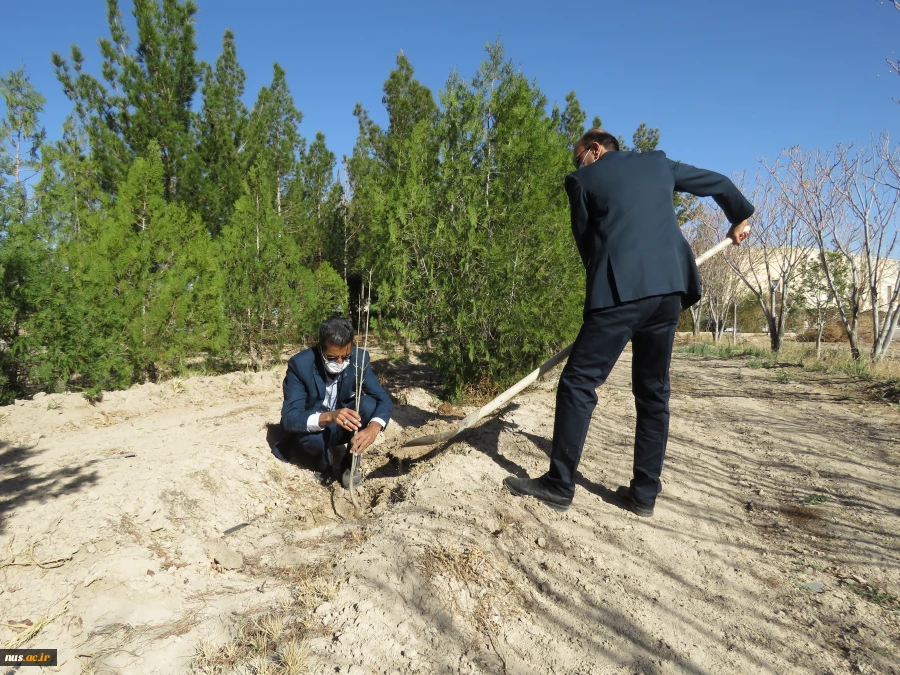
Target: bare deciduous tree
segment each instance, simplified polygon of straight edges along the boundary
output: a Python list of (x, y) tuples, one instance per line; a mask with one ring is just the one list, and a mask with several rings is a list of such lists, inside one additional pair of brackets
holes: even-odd
[[(692, 217), (683, 228), (684, 235), (690, 244), (696, 257), (716, 244), (718, 240), (716, 233), (708, 227), (704, 227), (699, 217), (703, 204), (698, 202), (694, 207)], [(699, 336), (703, 311), (707, 301), (706, 292), (706, 279), (704, 275), (711, 265), (717, 264), (715, 260), (710, 260), (705, 264), (698, 267), (704, 290), (704, 294), (699, 301), (689, 308), (692, 324), (692, 331), (694, 336)]]
[[(757, 176), (748, 196), (756, 209), (751, 222), (751, 236), (746, 245), (729, 250), (726, 259), (736, 275), (757, 299), (766, 319), (772, 351), (779, 351), (782, 345), (787, 319), (798, 298), (797, 289), (804, 264), (813, 252), (814, 243), (803, 223), (785, 200), (777, 183), (765, 176)], [(778, 163), (769, 170), (777, 176)]]
[[(814, 318), (814, 325), (816, 333), (816, 353), (817, 359), (821, 357), (823, 335), (826, 325), (831, 322), (839, 319), (835, 297), (826, 277), (825, 268), (817, 255), (806, 262), (802, 271), (800, 291), (807, 309), (812, 311)], [(847, 273), (845, 261), (839, 253), (829, 252), (825, 258), (831, 258), (828, 265), (834, 287), (838, 289), (840, 293), (845, 294)]]
[[(889, 293), (882, 293), (887, 275), (892, 273), (896, 262), (891, 260), (898, 247), (896, 215), (900, 199), (900, 158), (886, 134), (871, 144), (857, 148), (840, 145), (832, 152), (803, 153), (796, 147), (782, 154), (783, 161), (769, 170), (782, 189), (785, 200), (797, 217), (804, 222), (815, 241), (827, 284), (835, 300), (854, 358), (860, 358), (859, 320), (869, 304), (873, 320), (872, 358), (880, 361), (890, 343), (900, 315), (900, 290), (896, 282)], [(845, 288), (839, 288), (838, 263), (845, 274)]]
[[(724, 333), (729, 314), (736, 300), (740, 285), (740, 280), (727, 261), (720, 257), (715, 257), (699, 267), (704, 294), (714, 342), (718, 342)], [(704, 203), (698, 208), (694, 220), (696, 229), (695, 244), (698, 248), (708, 249), (721, 239), (723, 230), (718, 209), (713, 209)]]
[[(886, 61), (890, 67), (895, 73), (900, 74), (900, 60), (893, 60), (887, 57)], [(900, 10), (900, 0), (892, 0), (892, 3), (895, 9)], [(884, 0), (880, 0), (881, 4), (884, 4)]]
[[(897, 262), (891, 258), (898, 250), (897, 210), (900, 205), (900, 154), (896, 148), (891, 147), (889, 134), (882, 134), (877, 140), (856, 150), (839, 146), (836, 151), (840, 171), (837, 175), (837, 191), (843, 198), (848, 216), (854, 220), (859, 236), (858, 243), (861, 249), (854, 254), (862, 258), (861, 264), (873, 321), (873, 335), (872, 358), (877, 361), (882, 359), (892, 339), (900, 314), (900, 284), (896, 283)], [(895, 281), (888, 292), (884, 292), (888, 275)]]
[[(807, 154), (796, 147), (784, 152), (773, 167), (768, 167), (771, 175), (781, 189), (784, 202), (804, 224), (816, 243), (827, 284), (835, 298), (840, 317), (848, 338), (854, 358), (859, 358), (858, 320), (864, 303), (866, 287), (862, 280), (857, 258), (849, 252), (856, 248), (858, 237), (844, 211), (843, 199), (834, 187), (836, 174), (840, 171), (838, 162), (832, 153), (815, 152)], [(834, 268), (829, 263), (827, 255), (831, 251), (838, 251), (847, 261), (846, 291), (841, 297), (837, 294)]]

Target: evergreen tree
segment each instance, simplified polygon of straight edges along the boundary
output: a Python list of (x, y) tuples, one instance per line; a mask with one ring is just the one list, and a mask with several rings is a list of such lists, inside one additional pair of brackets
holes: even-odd
[[(437, 108), (431, 91), (414, 78), (414, 70), (408, 58), (401, 52), (384, 85), (383, 101), (388, 114), (388, 127), (385, 133), (371, 123), (364, 111), (358, 110), (360, 122), (360, 138), (351, 168), (355, 179), (351, 217), (357, 219), (360, 242), (355, 268), (359, 272), (376, 270), (378, 308), (383, 325), (403, 332), (415, 325), (415, 315), (420, 309), (410, 296), (417, 292), (423, 252), (429, 248), (429, 224), (433, 220), (434, 206), (432, 194), (437, 178), (438, 156), (435, 129)], [(363, 155), (358, 151), (366, 147), (369, 154)]]
[(0, 403), (7, 402), (16, 395), (25, 393), (29, 388), (28, 368), (31, 354), (34, 349), (33, 340), (25, 327), (31, 317), (40, 307), (45, 288), (42, 277), (51, 253), (50, 243), (46, 240), (40, 219), (35, 212), (35, 204), (28, 194), (28, 184), (38, 173), (44, 133), (39, 120), (46, 99), (34, 89), (23, 67), (0, 79), (0, 93), (6, 110), (0, 121)]
[(371, 254), (361, 261), (359, 255), (366, 256), (367, 252), (360, 244), (360, 233), (364, 233), (371, 242), (379, 223), (385, 222), (382, 213), (385, 207), (384, 186), (387, 170), (385, 160), (385, 133), (371, 118), (367, 110), (358, 102), (352, 111), (358, 123), (358, 136), (351, 156), (345, 159), (345, 184), (342, 191), (343, 203), (340, 237), (339, 258), (333, 261), (337, 270), (342, 273), (343, 278), (348, 282), (351, 272), (372, 267), (376, 262)]
[(193, 149), (191, 104), (198, 85), (200, 66), (195, 57), (196, 50), (194, 20), (197, 8), (193, 0), (133, 0), (137, 34), (137, 47), (131, 51), (131, 38), (127, 33), (117, 0), (106, 0), (110, 39), (101, 39), (102, 75), (107, 85), (83, 70), (85, 57), (77, 46), (72, 45), (69, 62), (54, 52), (53, 63), (66, 94), (74, 103), (77, 116), (88, 132), (93, 155), (99, 169), (103, 190), (112, 195), (126, 177), (131, 161), (138, 156), (149, 157), (152, 143), (160, 147), (163, 169), (162, 179), (165, 198), (171, 202), (183, 191), (180, 184), (185, 177), (185, 165)]
[[(154, 380), (172, 369), (184, 355), (219, 351), (223, 334), (219, 299), (221, 289), (210, 240), (198, 215), (190, 213), (181, 205), (166, 202), (162, 180), (165, 170), (160, 147), (151, 142), (148, 156), (135, 158), (115, 202), (108, 202), (94, 217), (91, 230), (96, 235), (83, 243), (74, 259), (78, 265), (74, 273), (86, 301), (98, 310), (93, 317), (92, 333), (103, 338), (117, 335), (119, 348), (114, 352), (109, 372), (116, 372), (116, 385), (123, 386), (128, 381)], [(103, 366), (98, 377), (102, 378), (107, 369)], [(98, 380), (95, 387), (107, 384)]]
[(234, 34), (227, 29), (223, 39), (222, 52), (216, 62), (215, 69), (204, 63), (202, 92), (203, 106), (199, 118), (197, 152), (193, 155), (194, 161), (189, 163), (187, 190), (192, 194), (191, 203), (198, 210), (211, 233), (218, 234), (229, 221), (235, 203), (243, 193), (242, 182), (244, 177), (240, 157), (247, 130), (248, 112), (241, 100), (246, 77), (237, 60)]
[(414, 78), (414, 69), (402, 50), (396, 60), (396, 68), (391, 71), (383, 89), (384, 93), (382, 101), (387, 111), (389, 123), (387, 134), (384, 160), (391, 169), (401, 172), (409, 157), (409, 142), (417, 127), (422, 121), (433, 123), (437, 108), (432, 92)]
[(428, 269), (427, 286), (417, 291), (424, 332), (439, 341), (442, 367), (450, 389), (459, 393), (468, 382), (507, 382), (573, 336), (579, 323), (584, 277), (569, 232), (568, 211), (561, 178), (570, 170), (571, 155), (545, 111), (546, 98), (504, 58), (500, 44), (488, 46), (488, 58), (470, 85), (454, 74), (441, 96), (443, 111), (438, 127), (441, 161), (437, 211), (422, 268)]
[(287, 231), (275, 205), (274, 172), (267, 166), (253, 166), (250, 170), (244, 189), (245, 193), (237, 202), (231, 222), (223, 231), (222, 254), (222, 267), (225, 278), (225, 306), (231, 327), (231, 349), (238, 359), (247, 359), (255, 367), (261, 367), (277, 354), (285, 342), (302, 342), (303, 338), (313, 334), (316, 326), (315, 322), (323, 313), (318, 306), (320, 295), (325, 306), (341, 302), (346, 308), (346, 288), (326, 263), (318, 277), (301, 264), (300, 248)]
[(0, 78), (0, 92), (6, 112), (0, 120), (0, 173), (4, 178), (2, 186), (4, 203), (9, 210), (7, 217), (22, 222), (27, 218), (29, 208), (26, 186), (39, 172), (40, 160), (40, 150), (45, 138), (45, 132), (39, 121), (45, 102), (44, 98), (32, 85), (23, 67)]
[(83, 236), (87, 217), (100, 208), (103, 195), (100, 185), (100, 173), (91, 155), (87, 133), (74, 116), (70, 116), (64, 121), (61, 140), (43, 146), (41, 180), (35, 193), (45, 218), (52, 220), (61, 246), (71, 241), (77, 241)]
[(566, 106), (560, 118), (560, 132), (565, 136), (567, 145), (570, 150), (574, 149), (574, 145), (585, 132), (584, 126), (586, 119), (586, 114), (582, 109), (574, 91), (570, 91), (566, 98)]
[(289, 228), (297, 243), (304, 264), (314, 267), (326, 259), (337, 260), (340, 256), (339, 233), (340, 229), (339, 214), (341, 198), (340, 187), (335, 176), (335, 155), (327, 147), (324, 135), (320, 130), (306, 152), (301, 156), (297, 173), (288, 190), (287, 200), (293, 220)]
[[(40, 298), (24, 325), (24, 331), (30, 341), (27, 366), (28, 376), (32, 390), (63, 391), (69, 387), (73, 375), (79, 374), (83, 383), (90, 380), (90, 373), (106, 356), (117, 351), (118, 347), (102, 336), (90, 333), (86, 317), (100, 309), (86, 302), (76, 278), (80, 263), (77, 254), (82, 243), (91, 235), (92, 224), (103, 203), (93, 164), (85, 147), (85, 134), (70, 117), (64, 124), (62, 139), (52, 144), (44, 144), (42, 151), (41, 177), (34, 190), (35, 203), (39, 206), (35, 215), (35, 222), (48, 249), (40, 267)], [(101, 380), (108, 382), (109, 372)]]
[(659, 128), (649, 128), (645, 122), (641, 122), (633, 134), (632, 140), (634, 152), (650, 152), (656, 150), (660, 139)]
[(298, 129), (303, 115), (296, 107), (286, 81), (286, 72), (276, 62), (273, 67), (273, 78), (270, 85), (261, 89), (250, 116), (247, 143), (245, 147), (245, 169), (256, 167), (258, 171), (264, 168), (272, 173), (271, 189), (277, 214), (292, 221), (292, 214), (283, 214), (283, 201), (289, 184), (293, 178), (298, 159), (305, 150), (305, 142)]

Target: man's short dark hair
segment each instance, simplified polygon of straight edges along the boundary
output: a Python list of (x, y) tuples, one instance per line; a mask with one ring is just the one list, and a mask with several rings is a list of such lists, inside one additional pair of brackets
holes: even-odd
[(619, 141), (613, 136), (602, 129), (591, 129), (582, 136), (578, 142), (578, 146), (583, 148), (591, 145), (596, 142), (608, 151), (620, 151)]
[(323, 348), (329, 343), (340, 348), (344, 347), (353, 341), (355, 334), (353, 327), (350, 321), (346, 318), (338, 316), (332, 316), (321, 323), (319, 331), (319, 343)]

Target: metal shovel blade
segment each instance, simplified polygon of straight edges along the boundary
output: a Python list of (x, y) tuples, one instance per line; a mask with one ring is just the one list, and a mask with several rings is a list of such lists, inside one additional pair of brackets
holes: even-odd
[(460, 430), (456, 429), (451, 431), (430, 435), (418, 437), (405, 442), (402, 447), (413, 447), (434, 445), (453, 438)]

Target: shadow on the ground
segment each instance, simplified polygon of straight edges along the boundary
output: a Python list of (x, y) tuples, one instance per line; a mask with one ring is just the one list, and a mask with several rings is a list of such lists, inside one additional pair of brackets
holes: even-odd
[(12, 512), (31, 502), (43, 503), (69, 493), (85, 491), (98, 482), (99, 475), (95, 465), (106, 460), (114, 461), (116, 457), (104, 458), (96, 458), (80, 464), (47, 470), (40, 463), (37, 457), (40, 451), (37, 446), (28, 447), (0, 441), (0, 467), (3, 467), (3, 476), (0, 480), (0, 533), (4, 530), (8, 519)]
[(403, 389), (418, 388), (424, 390), (436, 398), (441, 398), (443, 382), (432, 366), (425, 363), (413, 363), (407, 359), (392, 360), (386, 359), (380, 359), (372, 362), (372, 369), (382, 385), (396, 402), (397, 396)]
[[(578, 652), (602, 658), (629, 671), (709, 673), (738, 668), (760, 673), (807, 672), (830, 661), (812, 660), (794, 647), (799, 644), (837, 644), (837, 636), (815, 622), (805, 623), (789, 612), (775, 616), (771, 606), (806, 602), (789, 579), (772, 579), (772, 566), (741, 566), (751, 583), (739, 583), (740, 593), (728, 593), (738, 557), (795, 556), (800, 542), (809, 550), (823, 551), (838, 565), (868, 565), (891, 569), (900, 565), (900, 545), (894, 528), (859, 521), (859, 511), (895, 519), (900, 513), (884, 496), (894, 497), (897, 490), (888, 480), (880, 484), (862, 475), (896, 466), (895, 441), (884, 427), (861, 425), (835, 411), (827, 421), (801, 417), (790, 404), (841, 400), (822, 392), (779, 389), (777, 384), (763, 381), (737, 395), (738, 372), (711, 364), (707, 372), (680, 384), (672, 398), (723, 400), (717, 412), (721, 437), (703, 434), (708, 407), (690, 413), (695, 427), (672, 432), (664, 480), (676, 488), (664, 493), (663, 509), (684, 517), (693, 526), (679, 529), (667, 517), (642, 520), (639, 526), (592, 500), (583, 500), (565, 518), (581, 527), (578, 537), (589, 538), (605, 554), (563, 573), (561, 565), (541, 565), (541, 558), (521, 554), (534, 541), (515, 529), (499, 537), (495, 554), (523, 579), (514, 592), (525, 622), (540, 614), (544, 632), (577, 637)], [(395, 477), (441, 456), (464, 442), (513, 475), (524, 478), (529, 473), (516, 460), (525, 455), (544, 461), (550, 452), (551, 439), (519, 428), (510, 420), (520, 406), (512, 402), (502, 413), (413, 458), (391, 461), (369, 477)], [(628, 414), (595, 415), (577, 485), (610, 505), (623, 508), (612, 490), (593, 478), (604, 464), (629, 463), (632, 434)], [(474, 514), (463, 506), (443, 510), (434, 524), (460, 544), (479, 545), (478, 518), (502, 512), (512, 521), (543, 528), (550, 552), (564, 544), (555, 529), (559, 516), (528, 500), (496, 503)], [(385, 612), (397, 611), (397, 624), (411, 612), (430, 625), (440, 626), (447, 651), (437, 659), (468, 651), (473, 638), (440, 602), (419, 591)], [(660, 639), (662, 624), (676, 625), (710, 645), (721, 645), (720, 668), (700, 666), (683, 648), (673, 648)], [(813, 470), (839, 487), (820, 490), (833, 499), (833, 509), (797, 505), (796, 489)], [(676, 550), (704, 556), (703, 573), (690, 575), (670, 550), (647, 550), (640, 528), (658, 531)], [(886, 664), (879, 652), (862, 653), (861, 641), (850, 651), (822, 648), (835, 663)], [(745, 483), (771, 497), (774, 510), (761, 516), (748, 511)], [(626, 590), (627, 604), (611, 603), (595, 572), (602, 565), (616, 585)], [(667, 603), (645, 582), (651, 573), (664, 577), (671, 592)], [(386, 597), (395, 597), (398, 588), (375, 576), (366, 580)], [(502, 637), (496, 644), (508, 659), (522, 644)], [(486, 648), (481, 654), (488, 672), (506, 670)], [(760, 405), (752, 409), (734, 404), (738, 396), (758, 398)], [(760, 537), (748, 535), (747, 521), (766, 529)], [(778, 456), (766, 452), (770, 438), (778, 438)], [(421, 503), (408, 510), (411, 518), (429, 509)], [(821, 443), (831, 434), (839, 437), (844, 445)], [(408, 527), (428, 529), (430, 521), (424, 518)], [(411, 556), (404, 568), (414, 572), (417, 560)], [(860, 452), (847, 451), (851, 440), (861, 444)], [(678, 597), (702, 601), (686, 607)], [(752, 618), (756, 633), (742, 631)], [(529, 640), (526, 630), (516, 639)]]

